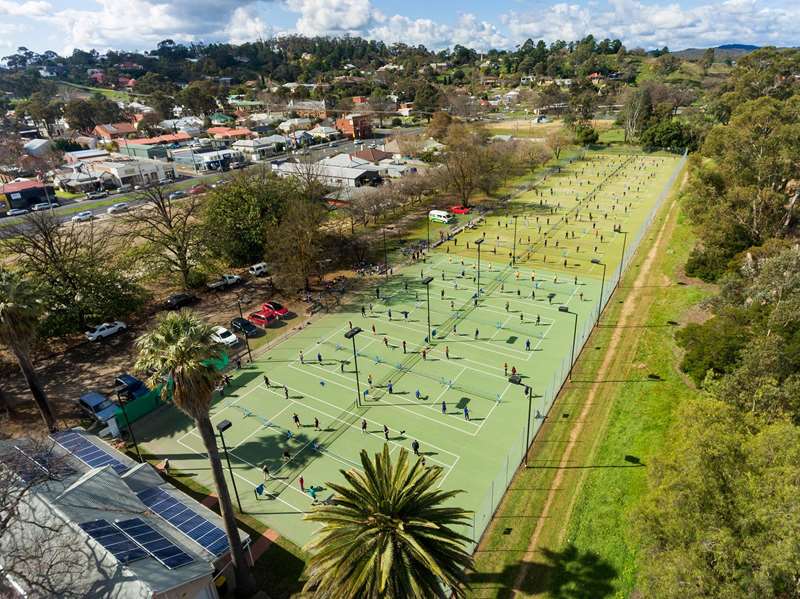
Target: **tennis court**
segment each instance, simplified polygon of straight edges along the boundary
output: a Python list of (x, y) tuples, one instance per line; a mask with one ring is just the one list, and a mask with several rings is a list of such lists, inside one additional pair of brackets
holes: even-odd
[[(313, 486), (318, 502), (332, 497), (326, 481), (341, 481), (339, 470), (359, 466), (358, 451), (378, 452), (387, 441), (393, 454), (417, 441), (427, 465), (443, 468), (442, 486), (465, 490), (456, 503), (474, 513), (474, 522), (464, 533), (477, 542), (543, 418), (564, 417), (546, 413), (569, 371), (573, 351), (578, 352), (596, 320), (601, 303), (610, 297), (621, 261), (629, 260), (683, 161), (673, 156), (589, 154), (516, 197), (502, 213), (473, 218), (472, 224), (432, 250), (426, 260), (393, 268), (391, 275), (334, 314), (322, 316), (234, 374), (234, 381), (212, 407), (212, 422), (232, 421), (225, 437), (243, 509), (300, 546), (308, 541), (317, 526), (302, 519), (313, 503), (308, 491)], [(151, 454), (170, 459), (171, 467), (193, 474), (197, 483), (214, 488), (200, 437), (190, 420), (169, 405), (136, 425), (138, 435)], [(352, 339), (344, 338), (352, 326), (363, 330)], [(268, 464), (272, 477), (265, 481), (261, 468)], [(265, 492), (259, 497), (253, 490), (263, 482)], [(520, 376), (519, 385), (509, 380), (514, 371)]]

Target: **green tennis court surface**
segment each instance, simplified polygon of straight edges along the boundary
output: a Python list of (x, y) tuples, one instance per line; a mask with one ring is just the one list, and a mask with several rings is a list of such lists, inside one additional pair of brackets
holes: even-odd
[[(334, 314), (322, 316), (243, 369), (211, 409), (214, 424), (226, 418), (234, 425), (224, 434), (244, 510), (299, 545), (306, 543), (317, 526), (302, 519), (313, 503), (307, 489), (317, 488), (317, 501), (333, 496), (325, 483), (342, 479), (339, 470), (358, 467), (361, 448), (377, 453), (387, 441), (393, 454), (417, 441), (427, 465), (443, 468), (442, 486), (465, 490), (456, 502), (474, 513), (474, 523), (464, 533), (477, 542), (544, 416), (562, 419), (564, 414), (546, 414), (569, 370), (574, 338), (576, 356), (597, 318), (602, 284), (604, 301), (610, 295), (623, 252), (630, 258), (679, 166), (678, 157), (589, 154), (510, 202), (506, 213), (489, 215), (431, 251), (426, 261), (394, 268), (393, 274)], [(150, 453), (166, 459), (206, 488), (214, 488), (200, 437), (190, 420), (169, 405), (136, 426)], [(353, 343), (343, 336), (353, 325), (364, 330), (355, 337), (360, 395), (358, 403)], [(521, 385), (508, 381), (513, 369), (521, 376)], [(273, 476), (265, 481), (261, 468), (267, 463)], [(258, 498), (253, 490), (263, 482), (265, 494)], [(531, 388), (530, 420), (525, 385)], [(477, 279), (480, 246), (480, 295)], [(429, 307), (431, 338), (427, 344)], [(535, 454), (528, 461), (537, 466)]]

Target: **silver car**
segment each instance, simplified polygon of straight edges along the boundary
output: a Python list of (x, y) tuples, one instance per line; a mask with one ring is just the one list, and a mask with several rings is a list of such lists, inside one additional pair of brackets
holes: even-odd
[(74, 215), (71, 219), (72, 222), (87, 222), (93, 220), (93, 213), (90, 211), (83, 211)]

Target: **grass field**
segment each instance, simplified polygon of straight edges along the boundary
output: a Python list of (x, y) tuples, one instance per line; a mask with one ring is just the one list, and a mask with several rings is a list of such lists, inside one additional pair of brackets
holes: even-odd
[[(677, 157), (590, 154), (517, 197), (502, 214), (489, 215), (432, 250), (426, 261), (396, 268), (384, 282), (349, 301), (340, 312), (313, 321), (241, 371), (211, 409), (214, 423), (226, 418), (233, 423), (225, 437), (244, 510), (298, 545), (305, 544), (317, 526), (301, 519), (311, 506), (310, 486), (322, 501), (332, 496), (325, 482), (339, 480), (339, 470), (358, 466), (358, 450), (378, 451), (386, 441), (394, 454), (417, 440), (427, 465), (443, 468), (442, 486), (466, 491), (456, 501), (474, 514), (474, 523), (463, 532), (477, 543), (535, 433), (568, 372), (576, 331), (579, 341), (588, 334), (597, 315), (601, 293), (608, 298), (610, 278), (619, 266), (628, 234), (642, 229), (677, 165)], [(191, 422), (169, 405), (137, 425), (137, 435), (151, 454), (164, 458), (199, 485), (212, 487), (201, 441)], [(262, 497), (255, 497), (254, 488), (265, 480), (259, 469), (265, 463), (273, 470)], [(356, 338), (358, 378), (352, 343), (342, 336), (352, 325), (364, 329)], [(508, 381), (512, 368), (522, 376), (521, 386)], [(524, 393), (525, 385), (532, 389), (530, 407)], [(427, 342), (429, 308), (431, 335)], [(427, 288), (421, 279), (433, 277)], [(627, 234), (613, 233), (616, 226)]]

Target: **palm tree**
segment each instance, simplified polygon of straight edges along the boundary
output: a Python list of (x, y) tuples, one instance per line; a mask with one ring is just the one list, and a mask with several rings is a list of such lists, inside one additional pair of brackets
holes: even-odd
[(463, 546), (469, 539), (453, 530), (453, 525), (467, 525), (470, 513), (455, 507), (443, 507), (442, 503), (457, 495), (461, 491), (442, 491), (435, 487), (443, 472), (439, 467), (427, 467), (419, 460), (411, 464), (406, 450), (402, 450), (395, 464), (391, 460), (388, 445), (384, 445), (382, 453), (376, 453), (374, 463), (363, 449), (360, 454), (363, 471), (356, 469), (341, 471), (349, 485), (327, 484), (337, 493), (329, 505), (321, 505), (304, 518), (322, 523), (322, 528), (305, 548), (311, 555), (307, 565), (309, 578), (304, 590), (316, 599), (395, 599), (464, 596), (467, 585), (465, 571), (473, 562)]
[(230, 496), (217, 446), (215, 433), (210, 418), (209, 412), (214, 390), (222, 374), (213, 366), (212, 361), (219, 357), (219, 347), (211, 340), (212, 328), (191, 311), (184, 310), (167, 314), (160, 318), (154, 329), (137, 340), (139, 354), (135, 367), (137, 371), (151, 373), (150, 380), (155, 385), (165, 378), (171, 383), (162, 386), (162, 393), (166, 400), (171, 390), (173, 400), (177, 407), (193, 419), (204, 443), (210, 464), (233, 561), (238, 591), (249, 596), (255, 591), (255, 582), (245, 559), (237, 528)]
[(8, 347), (15, 357), (47, 428), (51, 432), (57, 430), (56, 420), (51, 405), (37, 376), (31, 360), (31, 350), (36, 336), (40, 318), (43, 311), (42, 306), (37, 300), (30, 284), (17, 274), (0, 268), (0, 342)]

